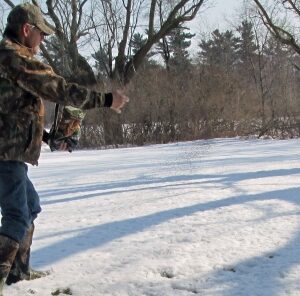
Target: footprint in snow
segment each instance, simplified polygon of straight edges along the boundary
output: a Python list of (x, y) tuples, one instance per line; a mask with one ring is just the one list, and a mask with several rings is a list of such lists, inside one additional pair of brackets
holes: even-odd
[(167, 278), (170, 279), (175, 277), (175, 275), (172, 269), (166, 268), (167, 269), (162, 269), (160, 272), (161, 277)]
[(234, 272), (235, 274), (236, 270), (234, 267), (230, 266), (226, 267), (224, 267), (223, 270), (225, 271)]
[(73, 295), (71, 289), (69, 288), (65, 288), (61, 289), (59, 288), (57, 289), (50, 294), (54, 296), (61, 295)]

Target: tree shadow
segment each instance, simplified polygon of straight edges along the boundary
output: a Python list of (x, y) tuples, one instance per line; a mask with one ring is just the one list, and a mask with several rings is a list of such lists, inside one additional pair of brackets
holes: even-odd
[[(299, 193), (300, 195), (300, 187), (287, 189), (278, 190), (257, 194), (236, 196), (204, 203), (200, 203), (190, 206), (163, 211), (140, 217), (123, 220), (85, 228), (73, 232), (72, 237), (54, 243), (38, 250), (32, 251), (33, 259), (40, 265), (48, 265), (87, 250), (101, 246), (120, 238), (137, 233), (170, 220), (191, 215), (197, 212), (211, 211), (219, 208), (242, 204), (255, 201), (276, 200), (285, 200), (300, 206)], [(294, 250), (300, 246), (300, 234), (298, 233), (287, 245), (276, 250), (272, 257), (265, 255), (252, 258), (239, 263), (234, 266), (235, 271), (225, 270), (220, 270), (209, 277), (214, 285), (221, 281), (227, 281), (230, 288), (221, 292), (223, 296), (246, 295), (257, 295), (253, 291), (261, 291), (260, 296), (265, 295), (280, 295), (278, 288), (280, 285), (280, 275), (294, 266), (300, 263), (300, 253)], [(256, 273), (261, 272), (261, 281), (257, 282), (249, 281), (249, 277), (244, 274), (250, 274), (254, 271)], [(292, 261), (285, 260), (293, 249), (294, 256)], [(277, 261), (276, 266), (281, 270), (273, 270), (273, 261)], [(199, 287), (199, 293), (201, 294), (203, 290)], [(232, 271), (232, 276), (227, 275)]]
[[(288, 242), (286, 245), (278, 248), (272, 252), (267, 253), (244, 260), (233, 266), (234, 272), (229, 278), (228, 275), (229, 269), (218, 270), (212, 277), (217, 280), (224, 278), (226, 278), (229, 286), (222, 294), (223, 296), (252, 295), (266, 296), (273, 295), (295, 295), (295, 291), (289, 291), (289, 287), (285, 286), (284, 280), (292, 270), (295, 267), (299, 266), (300, 262), (300, 232), (298, 231)], [(267, 199), (274, 198), (278, 200), (283, 200), (292, 203), (298, 207), (300, 206), (300, 188), (293, 188), (295, 189), (290, 189), (275, 191), (267, 196)], [(298, 210), (288, 216), (295, 215), (300, 217), (300, 210)], [(300, 285), (297, 284), (298, 288), (298, 295), (300, 295)], [(296, 277), (296, 281), (298, 282), (299, 278), (299, 273)], [(253, 281), (253, 275), (255, 275), (256, 281)], [(295, 289), (295, 282), (292, 287)]]
[[(291, 169), (281, 169), (270, 171), (262, 171), (250, 172), (236, 173), (224, 175), (210, 174), (200, 174), (171, 176), (160, 178), (147, 178), (146, 176), (134, 178), (130, 180), (113, 182), (100, 184), (98, 183), (86, 186), (40, 191), (41, 203), (43, 205), (62, 203), (84, 199), (98, 197), (118, 193), (122, 193), (132, 191), (146, 190), (154, 188), (164, 188), (178, 186), (182, 186), (199, 185), (216, 181), (224, 186), (232, 186), (237, 182), (245, 180), (255, 179), (279, 176), (294, 175), (300, 174), (300, 168), (295, 168)], [(81, 196), (66, 198), (43, 200), (50, 196), (52, 197), (79, 192)], [(88, 193), (92, 191), (106, 191), (104, 192)], [(157, 185), (159, 184), (167, 184), (165, 185)], [(131, 188), (139, 186), (139, 188)], [(143, 188), (140, 186), (146, 186)], [(190, 183), (183, 183), (188, 182)]]
[[(255, 256), (239, 262), (235, 264), (221, 266), (214, 272), (203, 278), (194, 277), (193, 279), (181, 280), (174, 280), (171, 285), (175, 290), (188, 291), (192, 290), (194, 294), (204, 295), (241, 296), (253, 296), (300, 295), (300, 283), (296, 284), (297, 288), (295, 292), (295, 282), (292, 289), (289, 288), (284, 281), (293, 268), (299, 266), (300, 262), (300, 232), (297, 232), (284, 246), (280, 247), (273, 251), (261, 252), (261, 256)], [(257, 194), (224, 199), (215, 206), (219, 207), (228, 206), (250, 202), (257, 201), (276, 200), (287, 201), (299, 207), (300, 205), (300, 187), (295, 188), (279, 190)], [(271, 219), (284, 216), (291, 217), (292, 215), (300, 217), (300, 208), (289, 213), (278, 214), (271, 216), (261, 218), (254, 222)], [(211, 288), (223, 286), (218, 292), (211, 294)], [(299, 283), (299, 274), (294, 274), (294, 280)], [(205, 205), (211, 210), (214, 206), (210, 207), (209, 203)], [(298, 290), (298, 294), (294, 293)], [(224, 257), (227, 257), (225, 252)]]
[[(39, 266), (50, 265), (61, 260), (88, 250), (99, 247), (121, 238), (144, 231), (150, 228), (171, 220), (191, 215), (198, 212), (212, 211), (219, 208), (233, 206), (255, 201), (276, 200), (282, 200), (290, 202), (298, 206), (300, 205), (300, 187), (296, 187), (255, 194), (239, 194), (235, 196), (185, 207), (162, 211), (139, 217), (79, 229), (56, 234), (58, 238), (62, 234), (72, 236), (56, 242), (32, 252), (33, 261)], [(226, 296), (240, 296), (249, 295), (270, 296), (281, 295), (284, 287), (281, 282), (282, 276), (292, 268), (300, 263), (300, 233), (296, 233), (286, 246), (278, 248), (273, 254), (265, 254), (242, 261), (233, 266), (234, 271), (226, 268), (218, 270), (209, 276), (206, 283), (196, 278), (192, 281), (196, 282), (196, 292), (201, 295), (205, 295), (205, 285), (217, 285), (221, 282), (227, 281), (228, 288), (221, 291), (219, 295)], [(41, 191), (42, 205), (58, 204), (82, 199), (99, 197), (112, 194), (148, 190), (154, 188), (166, 188), (174, 186), (199, 186), (207, 183), (216, 184), (221, 187), (230, 187), (243, 180), (256, 179), (300, 174), (300, 168), (291, 168), (293, 169), (264, 170), (253, 172), (246, 172), (227, 174), (184, 174), (158, 178), (143, 176), (127, 180), (101, 184), (97, 183), (86, 186)], [(267, 161), (265, 162), (276, 161), (273, 156), (267, 157), (263, 156), (252, 159), (256, 162)], [(80, 195), (67, 198), (42, 199), (49, 197), (58, 197), (65, 194), (74, 194), (80, 191)], [(249, 157), (236, 157), (233, 162), (249, 162)], [(260, 278), (260, 282), (251, 280), (251, 274), (255, 273), (255, 279)], [(230, 159), (226, 158), (217, 160), (224, 166), (224, 159), (230, 163)], [(293, 260), (289, 260), (291, 251), (294, 255)], [(294, 159), (295, 155), (291, 155), (290, 159)], [(274, 271), (274, 261), (277, 265)], [(268, 219), (268, 212), (264, 218)]]

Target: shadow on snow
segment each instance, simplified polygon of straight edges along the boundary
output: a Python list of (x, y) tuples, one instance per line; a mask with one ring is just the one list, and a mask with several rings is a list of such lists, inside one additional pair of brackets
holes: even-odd
[[(89, 249), (95, 248), (131, 234), (137, 233), (170, 220), (186, 216), (191, 215), (197, 212), (214, 210), (218, 208), (241, 204), (253, 201), (272, 200), (285, 200), (300, 206), (300, 188), (296, 188), (279, 190), (251, 195), (242, 195), (180, 208), (168, 210), (144, 216), (81, 229), (76, 236), (58, 242), (33, 252), (33, 258), (37, 258), (36, 262), (42, 257), (41, 265), (48, 265), (60, 260)], [(214, 284), (226, 280), (230, 288), (223, 290), (220, 295), (226, 296), (243, 295), (255, 295), (255, 291), (259, 291), (259, 295), (279, 295), (283, 291), (278, 290), (280, 279), (284, 274), (295, 265), (300, 264), (300, 253), (295, 251), (299, 250), (300, 242), (300, 235), (298, 235), (287, 245), (277, 250), (272, 258), (266, 256), (256, 257), (244, 261), (234, 265), (235, 271), (231, 277), (227, 277), (229, 271), (221, 270), (210, 276), (210, 279)], [(253, 272), (259, 274), (260, 282), (250, 282), (247, 276), (243, 281), (243, 275)], [(286, 260), (290, 255), (292, 251), (294, 255), (293, 262)], [(276, 261), (278, 268), (274, 269), (273, 261)]]
[[(219, 208), (242, 204), (253, 201), (276, 200), (284, 200), (300, 206), (300, 187), (296, 187), (249, 195), (245, 194), (234, 196), (220, 200), (216, 200), (185, 207), (167, 210), (139, 217), (104, 224), (68, 232), (74, 236), (54, 243), (38, 250), (33, 251), (32, 255), (35, 262), (39, 265), (48, 265), (78, 253), (104, 245), (120, 238), (140, 232), (170, 220), (191, 215), (195, 213), (214, 210)], [(232, 277), (227, 274), (231, 271), (219, 270), (209, 276), (205, 284), (198, 278), (192, 279), (199, 288), (194, 291), (200, 295), (205, 285), (214, 285), (226, 281), (228, 288), (220, 291), (218, 295), (227, 296), (254, 295), (261, 295), (282, 295), (282, 289), (286, 289), (280, 284), (281, 277), (293, 267), (300, 263), (300, 255), (298, 251), (300, 246), (300, 232), (286, 245), (277, 249), (271, 257), (263, 255), (239, 262), (234, 266), (235, 272), (232, 272)], [(43, 205), (61, 203), (100, 196), (108, 194), (147, 190), (153, 188), (173, 186), (184, 186), (185, 183), (179, 184), (179, 182), (192, 181), (186, 185), (218, 182), (222, 186), (234, 186), (236, 182), (252, 179), (300, 174), (300, 168), (292, 169), (282, 169), (270, 171), (246, 172), (223, 175), (209, 174), (190, 174), (153, 179), (148, 179), (144, 177), (120, 182), (113, 182), (109, 184), (94, 184), (80, 188), (55, 190), (41, 193), (41, 197), (53, 196), (74, 193), (80, 190), (81, 196), (62, 199), (44, 200)], [(256, 273), (255, 279), (260, 278), (260, 282), (250, 281), (247, 274)], [(294, 260), (287, 260), (292, 252)], [(96, 190), (105, 192), (91, 193)], [(277, 265), (274, 270), (274, 261)]]

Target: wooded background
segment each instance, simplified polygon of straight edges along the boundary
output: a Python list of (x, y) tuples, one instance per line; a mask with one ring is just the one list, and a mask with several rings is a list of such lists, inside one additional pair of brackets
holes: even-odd
[[(65, 77), (67, 81), (76, 82), (103, 91), (108, 91), (113, 88), (124, 88), (126, 93), (130, 98), (130, 102), (120, 116), (109, 110), (94, 110), (87, 113), (83, 122), (80, 148), (96, 148), (123, 145), (142, 145), (152, 143), (163, 143), (217, 137), (248, 136), (270, 136), (280, 138), (291, 138), (300, 136), (300, 105), (299, 94), (300, 66), (297, 22), (300, 18), (300, 2), (295, 0), (249, 1), (241, 7), (240, 16), (224, 30), (216, 29), (204, 35), (190, 34), (190, 21), (204, 15), (212, 1), (166, 0), (48, 0), (44, 2), (31, 1), (41, 7), (46, 18), (56, 31), (56, 35), (47, 38), (42, 49), (42, 59), (51, 65), (57, 73)], [(11, 7), (20, 2), (1, 0), (0, 6), (4, 20)], [(46, 123), (50, 128), (53, 118), (53, 104), (46, 103), (47, 113)], [(191, 49), (191, 41), (196, 39), (199, 43)], [(2, 31), (5, 25), (3, 20)]]

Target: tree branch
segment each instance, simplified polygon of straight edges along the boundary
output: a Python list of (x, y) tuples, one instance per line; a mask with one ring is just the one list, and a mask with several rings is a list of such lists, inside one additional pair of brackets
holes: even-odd
[(64, 38), (63, 29), (61, 24), (57, 16), (54, 11), (53, 5), (53, 1), (51, 0), (46, 0), (46, 2), (48, 10), (49, 15), (53, 21), (55, 25), (55, 31), (58, 38), (62, 41), (64, 40)]
[(126, 9), (126, 18), (125, 25), (123, 31), (123, 36), (121, 41), (119, 44), (118, 52), (118, 56), (116, 58), (116, 74), (119, 75), (124, 71), (123, 69), (125, 65), (125, 51), (129, 33), (131, 16), (132, 8), (132, 0), (128, 0), (127, 2)]
[(265, 25), (272, 34), (282, 43), (291, 47), (299, 54), (300, 54), (300, 47), (297, 43), (293, 35), (289, 32), (275, 25), (271, 18), (266, 11), (263, 6), (258, 0), (254, 0), (254, 1), (258, 7), (261, 18)]
[(283, 6), (286, 2), (289, 3), (292, 8), (293, 11), (296, 12), (297, 15), (300, 16), (300, 10), (296, 5), (296, 1), (286, 0), (284, 0), (283, 2), (282, 0)]
[(125, 84), (128, 83), (133, 76), (135, 72), (141, 64), (144, 58), (154, 44), (156, 43), (162, 38), (168, 34), (175, 28), (177, 28), (180, 24), (193, 19), (205, 1), (206, 0), (193, 1), (193, 3), (190, 7), (186, 9), (180, 15), (180, 10), (184, 9), (189, 0), (182, 0), (173, 8), (165, 22), (161, 25), (160, 29), (149, 38), (148, 39), (144, 46), (143, 45), (132, 58), (127, 62), (123, 79)]
[(9, 0), (4, 0), (4, 2), (8, 4), (11, 8), (14, 8), (16, 6)]
[(157, 0), (152, 0), (151, 3), (149, 17), (148, 35), (148, 39), (151, 38), (154, 33), (154, 23), (155, 9), (157, 2)]

